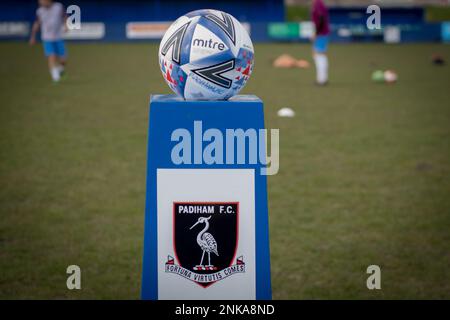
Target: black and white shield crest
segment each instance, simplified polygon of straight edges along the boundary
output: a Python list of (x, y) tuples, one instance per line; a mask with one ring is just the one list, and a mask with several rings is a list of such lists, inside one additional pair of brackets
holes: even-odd
[(189, 272), (189, 278), (203, 287), (207, 287), (217, 281), (221, 280), (222, 275), (221, 271), (230, 267), (235, 259), (238, 242), (238, 230), (239, 202), (175, 202), (173, 205), (173, 224), (174, 228), (173, 233), (174, 237), (173, 240), (176, 262), (183, 268), (184, 272)]

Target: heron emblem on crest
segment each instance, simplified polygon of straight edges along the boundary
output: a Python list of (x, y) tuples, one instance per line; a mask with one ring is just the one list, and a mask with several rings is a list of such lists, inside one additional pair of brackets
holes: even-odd
[[(192, 229), (199, 224), (205, 224), (204, 228), (198, 233), (196, 240), (198, 244), (202, 250), (202, 254), (200, 264), (195, 266), (193, 270), (214, 270), (218, 269), (211, 264), (211, 252), (218, 256), (219, 256), (217, 247), (217, 243), (214, 237), (210, 232), (206, 232), (209, 228), (209, 220), (211, 216), (207, 217), (202, 217), (198, 218), (198, 221), (189, 229)], [(205, 252), (207, 253), (208, 257), (208, 264), (206, 265), (203, 264)]]

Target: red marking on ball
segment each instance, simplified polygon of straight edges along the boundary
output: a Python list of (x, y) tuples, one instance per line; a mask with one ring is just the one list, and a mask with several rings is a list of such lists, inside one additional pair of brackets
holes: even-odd
[(247, 68), (242, 72), (242, 74), (247, 75), (249, 75), (250, 71), (250, 66), (245, 67)]

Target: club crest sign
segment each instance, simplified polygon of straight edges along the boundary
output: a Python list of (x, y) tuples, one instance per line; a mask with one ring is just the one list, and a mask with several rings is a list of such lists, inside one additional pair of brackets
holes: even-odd
[(239, 202), (222, 202), (188, 203), (174, 202), (173, 207), (173, 224), (174, 228), (173, 239), (175, 258), (169, 255), (165, 267), (166, 272), (176, 274), (194, 282), (205, 288), (232, 275), (245, 272), (245, 264), (241, 255), (236, 259), (238, 245), (239, 211)]

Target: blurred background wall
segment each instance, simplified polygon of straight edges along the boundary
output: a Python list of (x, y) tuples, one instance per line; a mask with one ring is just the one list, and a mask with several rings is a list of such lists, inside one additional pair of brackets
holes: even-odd
[[(60, 0), (64, 5), (77, 4), (81, 9), (82, 29), (73, 31), (66, 35), (68, 39), (82, 41), (122, 41), (157, 40), (161, 38), (170, 22), (187, 12), (202, 8), (211, 8), (228, 12), (244, 23), (254, 41), (274, 41), (307, 42), (314, 31), (309, 16), (310, 0), (250, 0), (246, 1), (234, 0), (221, 0), (212, 2), (205, 0), (188, 1), (176, 0), (129, 0), (92, 1), (82, 0), (74, 1)], [(446, 42), (450, 40), (450, 13), (449, 0), (370, 0), (325, 0), (330, 9), (330, 18), (332, 26), (331, 41), (336, 42)], [(0, 40), (23, 40), (28, 38), (31, 24), (34, 19), (38, 1), (32, 0), (2, 0), (0, 4)], [(369, 30), (366, 26), (366, 21), (369, 16), (366, 12), (367, 6), (375, 3), (381, 7), (381, 29)]]

